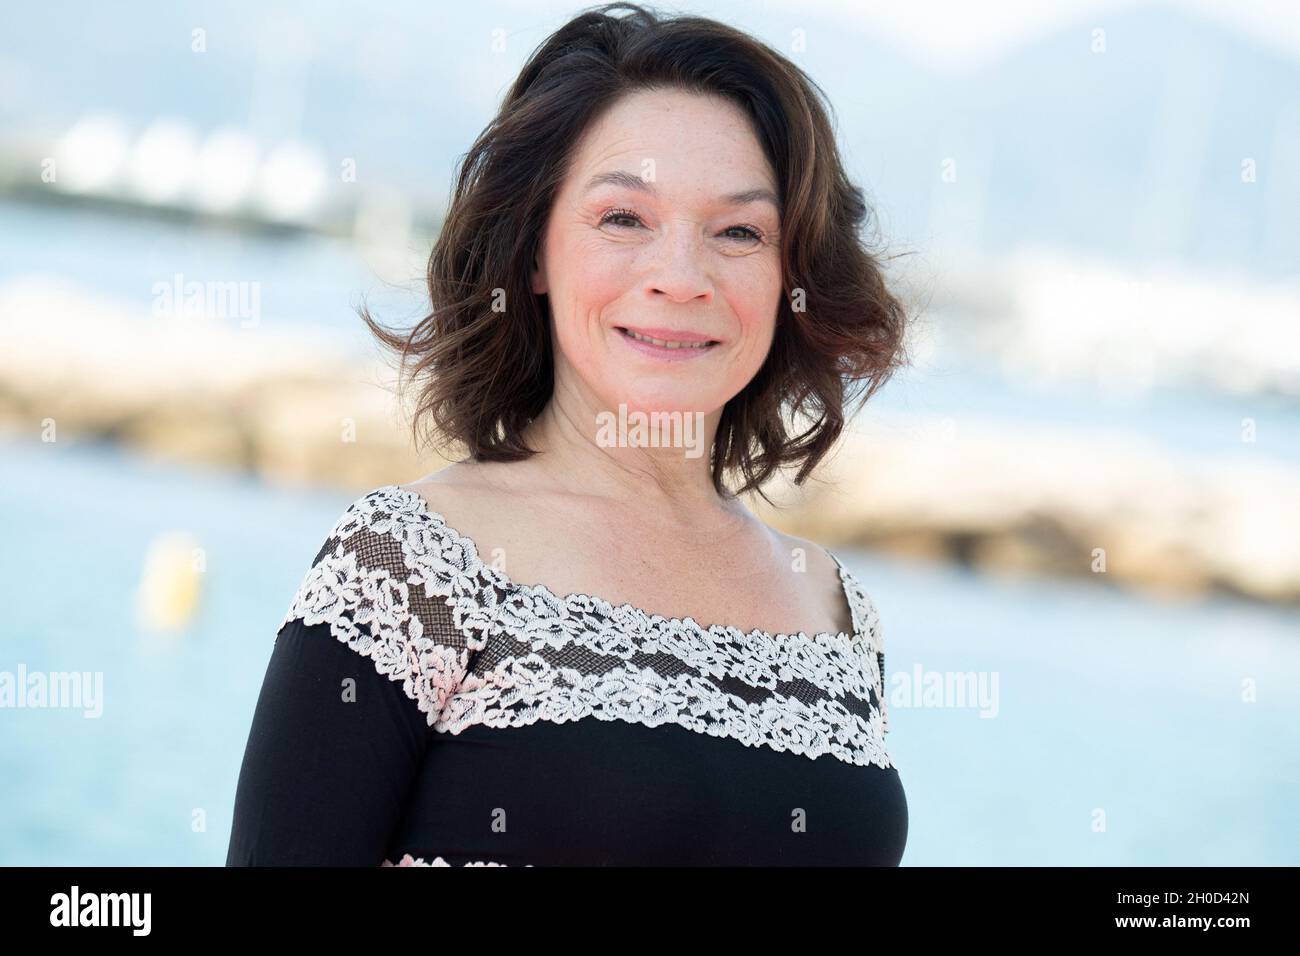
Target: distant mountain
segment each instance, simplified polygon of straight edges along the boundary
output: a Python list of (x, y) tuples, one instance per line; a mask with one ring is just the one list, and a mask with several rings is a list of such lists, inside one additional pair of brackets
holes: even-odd
[[(1207, 270), (1274, 278), (1300, 273), (1300, 62), (1165, 4), (1099, 15), (1027, 45), (986, 67), (957, 73), (931, 68), (842, 23), (771, 8), (722, 15), (786, 51), (825, 87), (837, 112), (844, 149), (877, 205), (885, 239), (895, 248), (958, 247), (992, 256), (1030, 241), (1138, 264), (1167, 258)], [(254, 127), (263, 137), (300, 137), (322, 148), (334, 160), (355, 159), (359, 176), (391, 183), (419, 195), (444, 200), (454, 164), (483, 125), (524, 57), (562, 17), (510, 3), (426, 4), (411, 0), (373, 4), (286, 2), (268, 16), (264, 4), (237, 0), (228, 3), (100, 5), (64, 2), (9, 6), (0, 40), (0, 121), (5, 129), (62, 129), (88, 110), (110, 110), (140, 127), (159, 116), (186, 116), (204, 131), (225, 124)], [(790, 30), (804, 28), (808, 47), (790, 54)], [(1092, 53), (1094, 27), (1104, 28), (1106, 53)], [(207, 52), (191, 52), (194, 29), (202, 29)], [(1243, 163), (1253, 162), (1255, 183), (1242, 182)], [(503, 52), (492, 52), (493, 29), (506, 40)], [(949, 158), (956, 182), (940, 177)]]

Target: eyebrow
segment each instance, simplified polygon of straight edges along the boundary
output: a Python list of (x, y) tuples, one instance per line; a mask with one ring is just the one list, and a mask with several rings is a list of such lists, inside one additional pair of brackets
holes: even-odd
[[(640, 176), (626, 171), (611, 171), (597, 174), (586, 184), (586, 193), (602, 185), (613, 185), (652, 195), (656, 194), (657, 190), (653, 184)], [(764, 188), (754, 188), (719, 197), (723, 203), (734, 205), (740, 205), (756, 202), (768, 202), (779, 211), (780, 205), (777, 197), (771, 190)]]

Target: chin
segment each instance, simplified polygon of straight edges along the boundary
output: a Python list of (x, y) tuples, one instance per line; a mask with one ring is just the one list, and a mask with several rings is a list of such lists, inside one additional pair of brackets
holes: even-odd
[(629, 412), (703, 412), (707, 414), (721, 406), (716, 396), (701, 394), (694, 390), (667, 387), (663, 388), (643, 388), (612, 390), (607, 394), (611, 396), (606, 402), (606, 407), (615, 411), (623, 404)]

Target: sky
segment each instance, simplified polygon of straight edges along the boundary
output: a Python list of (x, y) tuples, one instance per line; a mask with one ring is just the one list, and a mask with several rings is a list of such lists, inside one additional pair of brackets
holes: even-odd
[[(917, 55), (954, 69), (983, 65), (1017, 47), (1088, 16), (1104, 27), (1106, 13), (1159, 4), (1160, 0), (994, 0), (977, 4), (950, 0), (912, 0), (908, 3), (877, 0), (800, 0), (796, 3), (778, 4), (826, 11), (860, 25), (867, 32), (893, 41)], [(1293, 0), (1178, 0), (1162, 0), (1165, 4), (1200, 16), (1300, 58), (1300, 9)]]

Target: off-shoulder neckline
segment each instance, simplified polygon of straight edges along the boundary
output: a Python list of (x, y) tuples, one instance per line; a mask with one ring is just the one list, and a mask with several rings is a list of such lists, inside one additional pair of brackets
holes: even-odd
[(374, 491), (381, 493), (391, 493), (406, 497), (416, 508), (416, 514), (434, 522), (465, 555), (468, 574), (485, 577), (502, 591), (516, 593), (572, 609), (581, 604), (595, 608), (605, 615), (633, 618), (648, 629), (662, 627), (693, 630), (715, 636), (730, 635), (752, 640), (758, 638), (775, 643), (799, 639), (820, 643), (828, 641), (851, 642), (862, 637), (869, 626), (864, 609), (856, 598), (857, 585), (848, 569), (834, 552), (820, 545), (836, 565), (841, 593), (850, 610), (851, 630), (823, 631), (810, 634), (805, 631), (773, 633), (756, 627), (747, 631), (733, 625), (721, 624), (702, 625), (691, 617), (674, 617), (649, 611), (629, 602), (617, 604), (598, 596), (576, 591), (560, 596), (544, 584), (526, 584), (512, 580), (504, 571), (482, 560), (474, 540), (454, 527), (443, 514), (433, 508), (424, 494), (399, 484), (387, 484)]

